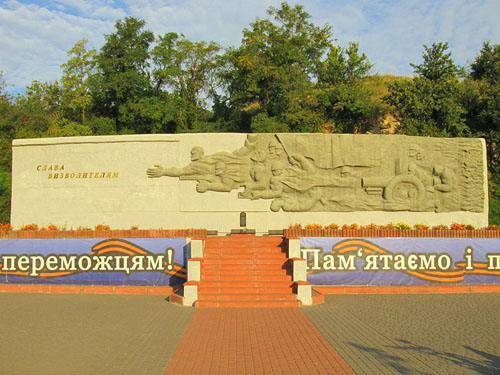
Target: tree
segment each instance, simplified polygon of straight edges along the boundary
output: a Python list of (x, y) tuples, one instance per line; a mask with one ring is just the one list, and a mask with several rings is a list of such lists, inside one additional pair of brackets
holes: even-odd
[(468, 87), (469, 89), (466, 103), (468, 107), (468, 121), (469, 125), (474, 132), (495, 132), (500, 133), (500, 44), (491, 46), (489, 42), (485, 42), (480, 53), (471, 65), (471, 71), (469, 76)]
[(0, 170), (0, 223), (10, 223), (11, 195), (11, 174)]
[(3, 72), (0, 70), (0, 172), (10, 172), (11, 168), (11, 142), (15, 135), (15, 128), (14, 124), (15, 118), (15, 105), (11, 96), (6, 91), (7, 84), (3, 77)]
[(83, 123), (86, 121), (88, 109), (92, 107), (92, 97), (89, 85), (89, 78), (94, 74), (95, 70), (97, 52), (93, 49), (87, 49), (88, 39), (82, 39), (76, 43), (68, 53), (69, 60), (60, 66), (64, 69), (61, 81), (63, 92), (62, 100), (65, 108), (76, 114), (73, 117)]
[(372, 66), (364, 53), (360, 55), (358, 44), (351, 42), (347, 48), (342, 48), (338, 46), (331, 46), (325, 61), (321, 65), (318, 77), (317, 93), (319, 106), (331, 127), (330, 131), (349, 133), (365, 132), (372, 127), (377, 107), (371, 98), (372, 92), (363, 84), (363, 80), (367, 78)]
[(35, 80), (28, 86), (24, 95), (18, 95), (16, 99), (16, 106), (15, 110), (16, 114), (14, 122), (15, 126), (15, 136), (18, 138), (36, 138), (45, 136), (50, 125), (50, 117), (53, 115), (62, 111), (61, 93), (62, 93), (61, 87), (57, 81), (53, 82), (40, 82)]
[(117, 131), (124, 133), (130, 132), (141, 133), (150, 133), (149, 125), (140, 117), (140, 101), (150, 95), (152, 91), (149, 70), (150, 46), (154, 39), (154, 35), (150, 31), (144, 30), (145, 22), (128, 16), (122, 21), (115, 22), (116, 32), (105, 36), (106, 41), (97, 57), (97, 63), (98, 73), (92, 77), (92, 88), (95, 110), (98, 115), (114, 119)]
[(488, 42), (485, 42), (479, 54), (471, 65), (471, 70), (468, 78), (465, 82), (465, 89), (462, 97), (462, 101), (467, 110), (467, 123), (476, 137), (485, 137), (487, 146), (488, 158), (488, 167), (490, 175), (489, 181), (490, 199), (490, 223), (500, 225), (500, 45), (492, 45)]
[[(207, 111), (208, 98), (213, 97), (216, 91), (215, 77), (218, 65), (218, 54), (221, 49), (215, 42), (194, 42), (187, 40), (182, 34), (168, 33), (158, 38), (158, 44), (153, 49), (151, 54), (154, 65), (152, 74), (154, 79), (154, 86), (156, 93), (156, 99), (148, 98), (148, 108), (154, 103), (153, 107), (158, 109), (151, 111), (149, 117), (155, 122), (154, 131), (173, 131), (177, 132), (200, 131), (208, 131), (202, 128)], [(163, 102), (162, 106), (159, 101)]]
[(256, 20), (249, 29), (244, 29), (242, 43), (239, 48), (232, 48), (226, 53), (225, 68), (223, 75), (228, 94), (228, 107), (230, 108), (232, 121), (239, 123), (241, 131), (263, 131), (262, 125), (267, 123), (276, 131), (315, 131), (321, 122), (319, 117), (310, 106), (312, 104), (308, 98), (314, 85), (313, 80), (317, 79), (321, 57), (326, 53), (331, 43), (331, 26), (318, 27), (308, 21), (310, 15), (304, 11), (302, 6), (297, 5), (293, 7), (283, 2), (280, 8), (269, 7), (268, 13), (272, 20)]
[(12, 123), (12, 119), (14, 107), (11, 96), (6, 91), (7, 84), (3, 77), (3, 72), (0, 70), (0, 223), (6, 223), (10, 222), (11, 183), (11, 177), (10, 173), (11, 169), (11, 142), (14, 137), (14, 127)]
[(449, 80), (454, 81), (462, 70), (457, 66), (456, 66), (451, 57), (451, 52), (447, 52), (449, 47), (447, 43), (434, 43), (430, 48), (424, 44), (423, 63), (418, 65), (411, 63), (409, 64), (414, 68), (414, 72), (419, 76), (434, 82), (440, 82)]
[(465, 111), (460, 101), (460, 87), (459, 74), (462, 70), (456, 66), (451, 58), (451, 54), (446, 52), (448, 48), (448, 43), (435, 43), (430, 47), (424, 46), (423, 63), (418, 65), (412, 64), (417, 75), (412, 81), (398, 81), (389, 87), (389, 95), (385, 96), (385, 101), (394, 107), (401, 123), (398, 131), (410, 135), (437, 136), (463, 136), (469, 134), (469, 130), (465, 122)]
[(471, 65), (471, 71), (470, 75), (472, 79), (477, 80), (482, 80), (484, 79), (490, 82), (500, 82), (500, 44), (495, 45), (491, 46), (490, 42), (485, 42), (481, 51), (479, 55)]

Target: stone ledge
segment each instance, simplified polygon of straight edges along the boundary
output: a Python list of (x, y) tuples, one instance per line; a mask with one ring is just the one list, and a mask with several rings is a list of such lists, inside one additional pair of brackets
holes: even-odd
[(349, 230), (340, 229), (336, 230), (332, 229), (284, 229), (284, 237), (288, 238), (313, 237), (392, 237), (445, 238), (500, 238), (500, 230), (411, 230), (382, 229), (378, 230), (365, 229)]
[(80, 294), (122, 294), (159, 295), (171, 295), (174, 289), (170, 286), (121, 286), (99, 285), (53, 285), (31, 284), (0, 284), (0, 293), (57, 293)]
[(500, 285), (432, 285), (410, 286), (368, 286), (312, 286), (313, 292), (325, 295), (330, 294), (423, 294), (436, 293), (440, 294), (457, 293), (493, 293), (500, 292)]
[(150, 229), (148, 230), (58, 230), (54, 231), (50, 230), (26, 231), (11, 231), (0, 233), (0, 239), (45, 239), (68, 238), (153, 238), (176, 237), (195, 237), (199, 239), (205, 239), (208, 233), (206, 229), (182, 229), (156, 230)]

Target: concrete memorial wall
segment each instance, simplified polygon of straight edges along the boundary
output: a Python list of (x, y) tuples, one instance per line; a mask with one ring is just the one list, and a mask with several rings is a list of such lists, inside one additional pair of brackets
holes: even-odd
[(483, 139), (413, 137), (397, 135), (282, 134), (239, 134), (214, 133), (208, 134), (134, 135), (32, 139), (14, 140), (13, 145), (12, 224), (15, 228), (32, 223), (45, 226), (53, 224), (70, 229), (105, 224), (117, 229), (127, 229), (137, 225), (140, 229), (159, 228), (199, 228), (216, 229), (223, 233), (240, 227), (240, 213), (246, 212), (246, 227), (262, 232), (286, 228), (291, 224), (359, 224), (401, 222), (409, 224), (421, 223), (432, 225), (461, 222), (481, 227), (488, 225), (487, 176), (485, 145)]

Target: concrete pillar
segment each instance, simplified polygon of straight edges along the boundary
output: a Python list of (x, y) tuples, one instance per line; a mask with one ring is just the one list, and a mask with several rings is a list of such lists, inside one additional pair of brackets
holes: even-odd
[(297, 284), (296, 282), (297, 292), (297, 299), (302, 302), (303, 305), (312, 305), (312, 286), (310, 283), (304, 282), (298, 282)]
[(204, 246), (203, 240), (199, 239), (192, 239), (190, 242), (190, 253), (189, 258), (203, 258), (203, 244)]
[(201, 262), (198, 257), (198, 259), (189, 259), (187, 262), (187, 281), (200, 281), (201, 277)]
[(184, 292), (183, 305), (186, 306), (193, 306), (194, 302), (198, 299), (198, 294), (197, 292), (198, 286), (196, 282), (186, 282), (184, 285)]
[(307, 281), (307, 268), (306, 260), (304, 259), (298, 258), (294, 258), (293, 261), (293, 281)]
[(300, 243), (300, 238), (289, 238), (288, 241), (288, 258), (301, 258)]

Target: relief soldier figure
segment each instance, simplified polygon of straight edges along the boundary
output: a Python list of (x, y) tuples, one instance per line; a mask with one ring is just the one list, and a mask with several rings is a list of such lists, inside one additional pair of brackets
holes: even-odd
[[(221, 151), (207, 156), (201, 146), (191, 148), (191, 162), (183, 167), (164, 167), (158, 164), (146, 171), (148, 178), (156, 178), (164, 176), (197, 181), (196, 190), (200, 194), (209, 191), (228, 193), (237, 190), (238, 199), (271, 199), (270, 210), (275, 212), (281, 210), (291, 212), (314, 211), (429, 211), (442, 212), (459, 211), (463, 207), (476, 212), (482, 212), (484, 195), (481, 178), (471, 177), (483, 160), (468, 160), (466, 167), (459, 168), (458, 152), (464, 152), (455, 145), (466, 145), (459, 147), (481, 148), (480, 143), (469, 140), (456, 141), (400, 136), (338, 135), (314, 134), (249, 134), (242, 147), (232, 152)], [(482, 155), (476, 151), (473, 155)]]

